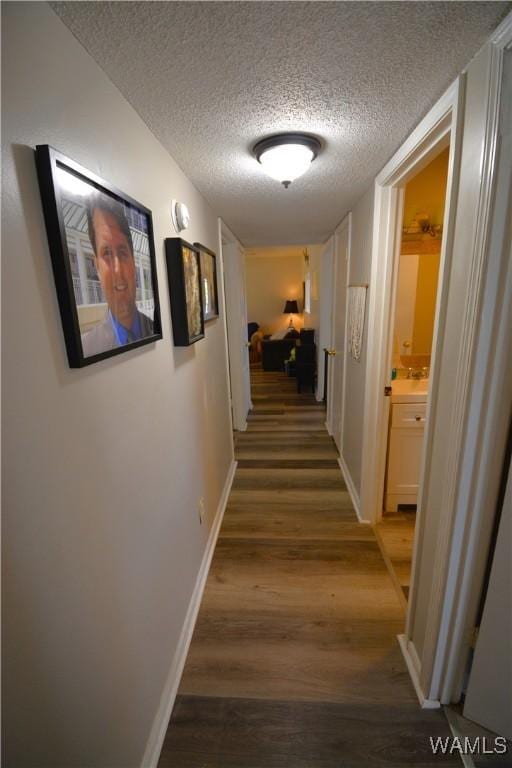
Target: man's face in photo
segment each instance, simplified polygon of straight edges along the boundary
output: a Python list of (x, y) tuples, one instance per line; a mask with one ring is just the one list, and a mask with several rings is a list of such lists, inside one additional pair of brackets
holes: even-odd
[(126, 328), (131, 328), (136, 309), (135, 301), (136, 295), (136, 277), (134, 257), (129, 243), (125, 235), (121, 230), (115, 217), (108, 211), (96, 207), (92, 217), (96, 240), (95, 266), (110, 310), (118, 322)]

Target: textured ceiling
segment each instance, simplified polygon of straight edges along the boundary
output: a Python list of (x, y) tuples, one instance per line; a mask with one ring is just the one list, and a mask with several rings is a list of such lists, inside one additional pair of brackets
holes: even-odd
[[(56, 2), (50, 5), (116, 85), (216, 211), (245, 244), (311, 243), (324, 241), (418, 121), (464, 67), (512, 6), (506, 2)], [(320, 135), (326, 146), (305, 176), (295, 181), (288, 190), (266, 176), (249, 152), (256, 139), (283, 130), (305, 131)]]
[(306, 248), (310, 251), (318, 248), (322, 251), (322, 246), (302, 244), (297, 244), (293, 245), (270, 246), (254, 247), (248, 247), (245, 251), (245, 255), (250, 258), (298, 258), (303, 259), (303, 252)]

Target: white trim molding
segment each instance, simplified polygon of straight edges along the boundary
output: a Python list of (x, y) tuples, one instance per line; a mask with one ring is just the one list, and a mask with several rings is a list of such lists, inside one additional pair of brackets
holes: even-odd
[[(344, 449), (345, 423), (346, 389), (347, 369), (348, 343), (348, 317), (349, 313), (348, 300), (348, 287), (350, 283), (351, 277), (352, 243), (353, 237), (352, 212), (350, 211), (336, 232), (341, 231), (341, 227), (348, 226), (348, 232), (347, 256), (346, 273), (345, 306), (345, 321), (344, 330), (343, 353), (342, 393), (341, 418), (340, 455), (343, 455)], [(359, 520), (360, 518), (360, 504), (359, 495), (356, 491), (350, 476), (350, 480), (354, 488), (355, 495), (357, 499), (357, 505), (356, 509)], [(344, 459), (343, 462), (346, 466)]]
[(509, 187), (512, 170), (512, 120), (511, 115), (512, 51), (506, 51), (512, 43), (512, 15), (498, 36), (499, 43), (491, 47), (488, 100), (481, 177), (481, 185), (473, 253), (471, 260), (474, 274), (467, 311), (465, 339), (467, 347), (461, 350), (471, 383), (464, 405), (463, 422), (463, 442), (460, 448), (457, 489), (454, 498), (452, 545), (446, 569), (445, 599), (437, 636), (425, 637), (434, 649), (431, 689), (446, 704), (459, 699), (483, 582), (496, 506), (512, 408), (512, 370), (510, 363), (512, 344), (512, 267), (510, 237)]
[(237, 464), (234, 460), (229, 469), (205, 550), (178, 643), (165, 684), (141, 764), (141, 768), (157, 768), (158, 763), (182, 675), (198, 614), (210, 566), (235, 474)]
[(490, 42), (499, 49), (504, 51), (512, 48), (512, 11), (505, 18), (497, 28), (495, 29), (490, 38)]
[(347, 229), (347, 249), (348, 255), (346, 267), (345, 306), (345, 324), (344, 328), (342, 370), (341, 375), (340, 432), (339, 436), (334, 434), (333, 414), (334, 410), (333, 400), (335, 388), (334, 384), (335, 368), (331, 358), (329, 358), (328, 369), (328, 382), (326, 426), (329, 433), (333, 438), (338, 446), (338, 439), (340, 455), (342, 451), (344, 430), (344, 411), (346, 380), (347, 328), (347, 286), (349, 281), (350, 267), (350, 256), (352, 241), (352, 214), (350, 211), (337, 227), (330, 239), (332, 243), (332, 295), (331, 299), (330, 346), (335, 347), (335, 334), (336, 312), (339, 301), (336, 292), (338, 277), (339, 259), (338, 248), (340, 235)]
[[(448, 704), (459, 700), (470, 654), (470, 639), (482, 590), (512, 402), (512, 371), (509, 364), (512, 345), (510, 242), (509, 186), (511, 163), (510, 87), (503, 87), (504, 53), (512, 43), (512, 24), (508, 23), (508, 39), (502, 30), (499, 44), (488, 43), (468, 67), (468, 84), (465, 106), (464, 139), (453, 251), (453, 284), (450, 288), (450, 307), (440, 349), (436, 350), (445, 367), (440, 375), (434, 362), (434, 375), (442, 376), (442, 394), (433, 405), (437, 408), (436, 436), (430, 431), (431, 442), (427, 446), (418, 522), (406, 637), (422, 649), (417, 683), (429, 700)], [(428, 548), (426, 529), (430, 531)], [(437, 521), (433, 528), (432, 514)]]
[[(467, 429), (467, 413), (472, 394), (473, 356), (481, 304), (482, 279), (492, 191), (491, 180), (496, 167), (495, 146), (496, 122), (494, 96), (496, 75), (486, 65), (486, 51), (482, 60), (472, 66), (471, 102), (466, 101), (465, 75), (461, 76), (424, 120), (376, 180), (374, 231), (363, 453), (363, 473), (361, 489), (361, 517), (373, 521), (378, 519), (382, 497), (385, 461), (384, 386), (389, 383), (391, 300), (399, 246), (396, 218), (400, 205), (399, 187), (422, 168), (443, 146), (450, 145), (448, 180), (440, 272), (440, 286), (437, 299), (430, 387), (413, 559), (413, 571), (405, 634), (401, 647), (422, 706), (439, 706), (441, 699), (441, 678), (438, 671), (446, 662), (446, 630), (441, 624), (442, 614), (453, 609), (455, 596), (446, 592), (449, 565), (454, 545), (453, 532)], [(470, 144), (465, 148), (464, 192), (461, 198), (462, 131), (469, 141), (469, 124), (477, 142), (485, 125), (485, 136), (479, 174), (480, 192), (474, 195), (477, 156), (468, 157)], [(468, 122), (468, 111), (475, 116), (483, 98), (488, 100), (488, 116)], [(472, 249), (460, 275), (463, 242), (470, 236)], [(449, 311), (449, 301), (457, 294), (458, 316)], [(478, 203), (476, 220), (472, 207), (475, 197)], [(450, 355), (450, 363), (445, 374), (446, 355)], [(448, 350), (457, 347), (456, 358)], [(442, 419), (448, 417), (449, 422), (443, 428)], [(452, 261), (455, 248), (458, 262)]]
[(361, 519), (360, 512), (360, 498), (347, 465), (342, 455), (339, 455), (338, 462), (353, 505), (357, 516), (360, 523), (365, 523), (369, 522)]
[[(386, 450), (385, 406), (384, 389), (390, 382), (390, 322), (393, 312), (391, 301), (400, 241), (399, 213), (403, 196), (400, 188), (427, 163), (443, 144), (450, 144), (449, 182), (457, 172), (456, 164), (460, 146), (460, 113), (459, 106), (463, 90), (460, 77), (446, 92), (418, 126), (377, 177), (375, 184), (375, 193), (367, 344), (368, 342), (363, 430), (363, 459), (361, 485), (361, 518), (375, 524), (381, 517)], [(453, 235), (455, 184), (448, 187), (441, 261), (441, 268), (445, 267), (447, 244)], [(429, 402), (434, 401), (435, 377), (434, 365)], [(438, 300), (437, 316), (443, 312), (442, 301)]]
[(247, 337), (247, 319), (244, 308), (246, 306), (244, 266), (244, 250), (238, 239), (219, 217), (218, 224), (220, 263), (221, 272), (217, 275), (223, 284), (223, 303), (224, 325), (227, 353), (226, 363), (228, 379), (230, 386), (232, 429), (244, 432), (247, 428), (247, 416), (251, 406), (249, 360)]
[(419, 702), (421, 707), (425, 709), (439, 709), (441, 705), (439, 701), (430, 699), (426, 697), (421, 687), (419, 676), (421, 667), (419, 659), (415, 648), (411, 641), (407, 639), (405, 633), (397, 636), (400, 647)]
[(225, 225), (220, 217), (217, 221), (218, 229), (218, 251), (217, 274), (217, 285), (220, 286), (220, 310), (223, 319), (224, 335), (225, 359), (225, 366), (229, 400), (229, 412), (232, 456), (234, 456), (233, 426), (233, 400), (229, 361), (228, 328), (226, 306), (226, 302), (224, 272), (225, 267), (224, 262), (224, 258), (222, 245), (223, 241), (223, 233), (225, 230)]

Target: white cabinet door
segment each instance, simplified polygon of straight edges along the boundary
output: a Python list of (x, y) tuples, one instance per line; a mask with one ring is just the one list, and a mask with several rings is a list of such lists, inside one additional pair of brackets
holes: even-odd
[(392, 405), (391, 416), (391, 427), (389, 433), (385, 498), (384, 509), (389, 512), (396, 512), (398, 504), (416, 504), (419, 487), (424, 437), (424, 427), (426, 415), (426, 402), (420, 403), (396, 403)]
[(387, 493), (404, 495), (417, 495), (418, 491), (421, 465), (424, 432), (422, 428), (415, 429), (403, 428), (393, 428), (390, 432), (389, 456), (387, 486)]

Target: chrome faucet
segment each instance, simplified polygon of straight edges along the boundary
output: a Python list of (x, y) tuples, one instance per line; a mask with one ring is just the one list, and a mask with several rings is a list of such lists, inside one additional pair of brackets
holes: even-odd
[(428, 379), (429, 377), (429, 367), (425, 367), (419, 368), (411, 368), (413, 367), (408, 368), (407, 379), (415, 379), (413, 380)]

